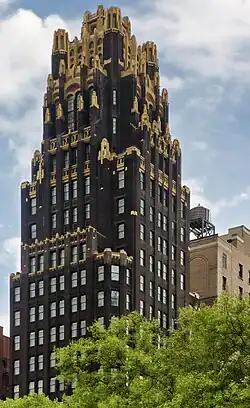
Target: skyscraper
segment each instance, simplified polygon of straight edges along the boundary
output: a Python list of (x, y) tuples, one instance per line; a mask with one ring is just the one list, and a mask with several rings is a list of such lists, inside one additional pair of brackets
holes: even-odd
[(111, 316), (123, 314), (135, 309), (148, 318), (157, 317), (165, 330), (173, 325), (179, 309), (188, 299), (189, 188), (181, 186), (181, 151), (179, 141), (171, 139), (168, 122), (168, 94), (166, 88), (161, 91), (156, 44), (149, 42), (138, 46), (127, 17), (122, 18), (119, 8), (104, 9), (101, 5), (95, 14), (85, 12), (80, 38), (70, 41), (67, 32), (58, 29), (54, 36), (51, 72), (48, 77), (43, 109), (44, 132), (40, 150), (35, 151), (31, 167), (31, 181), (21, 184), (21, 273), (11, 277), (11, 320), (12, 366), (20, 365), (20, 374), (12, 374), (12, 388), (14, 398), (35, 391), (59, 397), (65, 385), (57, 382), (53, 348), (63, 346), (72, 340), (86, 335), (88, 326), (96, 319), (107, 325)]

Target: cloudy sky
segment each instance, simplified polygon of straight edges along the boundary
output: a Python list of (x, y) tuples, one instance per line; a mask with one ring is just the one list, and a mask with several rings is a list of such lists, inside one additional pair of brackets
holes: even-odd
[[(192, 189), (192, 205), (200, 203), (209, 207), (218, 232), (225, 232), (229, 226), (240, 224), (250, 225), (250, 183), (249, 174), (250, 134), (250, 0), (117, 0), (116, 4), (131, 18), (133, 31), (139, 41), (153, 40), (158, 44), (161, 72), (161, 85), (169, 89), (171, 108), (171, 128), (173, 136), (181, 141), (183, 156), (183, 180)], [(79, 35), (83, 13), (88, 9), (92, 11), (98, 6), (91, 0), (0, 0), (0, 47), (1, 51), (0, 74), (0, 182), (1, 188), (0, 215), (0, 323), (8, 332), (8, 277), (10, 273), (19, 270), (20, 182), (29, 179), (30, 159), (34, 149), (39, 148), (41, 137), (41, 109), (47, 74), (50, 68), (50, 55), (54, 28), (67, 28), (72, 36)], [(104, 6), (110, 6), (109, 2), (103, 1)]]

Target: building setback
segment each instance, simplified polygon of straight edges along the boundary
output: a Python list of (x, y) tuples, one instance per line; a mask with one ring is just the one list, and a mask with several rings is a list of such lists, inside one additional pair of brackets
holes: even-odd
[(10, 397), (10, 338), (8, 337), (3, 334), (3, 327), (0, 326), (0, 400), (6, 400), (7, 397)]
[(229, 229), (227, 234), (220, 236), (216, 234), (212, 236), (191, 241), (190, 244), (190, 290), (198, 294), (200, 299), (208, 303), (212, 303), (215, 298), (224, 290), (237, 293), (241, 296), (244, 294), (250, 294), (250, 230), (244, 226), (237, 226)]
[[(43, 109), (44, 130), (41, 151), (35, 151), (31, 166), (31, 180), (21, 184), (21, 273), (10, 277), (12, 366), (20, 364), (21, 376), (13, 371), (12, 391), (15, 398), (33, 391), (60, 397), (65, 386), (56, 380), (53, 349), (86, 335), (87, 328), (96, 319), (107, 326), (111, 317), (136, 310), (148, 318), (157, 317), (164, 329), (173, 326), (179, 308), (189, 302), (188, 294), (189, 194), (189, 188), (181, 185), (181, 151), (179, 141), (171, 139), (168, 122), (168, 94), (166, 88), (160, 93), (160, 80), (156, 45), (150, 41), (138, 47), (127, 16), (123, 18), (118, 8), (104, 9), (101, 5), (95, 14), (85, 12), (80, 39), (69, 40), (67, 31), (59, 30), (54, 33), (51, 73), (48, 77)], [(20, 312), (21, 325), (16, 325), (16, 319)]]

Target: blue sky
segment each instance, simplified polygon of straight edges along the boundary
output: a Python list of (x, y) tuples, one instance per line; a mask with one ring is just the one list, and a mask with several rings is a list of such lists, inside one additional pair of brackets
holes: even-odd
[[(161, 72), (161, 85), (169, 88), (171, 129), (173, 136), (181, 141), (183, 157), (183, 181), (191, 187), (193, 205), (200, 203), (209, 207), (218, 232), (225, 232), (228, 227), (240, 224), (250, 225), (250, 184), (248, 167), (250, 147), (250, 2), (246, 0), (229, 0), (225, 1), (209, 0), (150, 0), (118, 1), (114, 4), (104, 1), (103, 6), (117, 5), (121, 7), (124, 14), (129, 15), (132, 23), (132, 30), (139, 42), (153, 40), (158, 44)], [(98, 4), (91, 1), (69, 0), (0, 0), (0, 42), (1, 52), (0, 75), (0, 177), (1, 191), (0, 214), (0, 325), (4, 325), (8, 332), (8, 277), (10, 273), (19, 270), (20, 200), (19, 196), (21, 180), (29, 179), (30, 160), (35, 149), (39, 148), (42, 135), (41, 110), (47, 74), (50, 66), (50, 55), (54, 29), (65, 28), (69, 30), (71, 37), (79, 34), (83, 14), (87, 9), (94, 11)]]

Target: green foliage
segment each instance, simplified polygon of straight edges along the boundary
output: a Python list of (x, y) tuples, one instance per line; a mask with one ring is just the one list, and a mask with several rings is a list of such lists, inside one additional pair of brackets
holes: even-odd
[(0, 408), (56, 408), (60, 406), (60, 404), (56, 401), (52, 401), (48, 398), (43, 395), (39, 394), (39, 395), (32, 394), (28, 396), (26, 396), (26, 397), (14, 400), (8, 399), (5, 401), (0, 401)]

